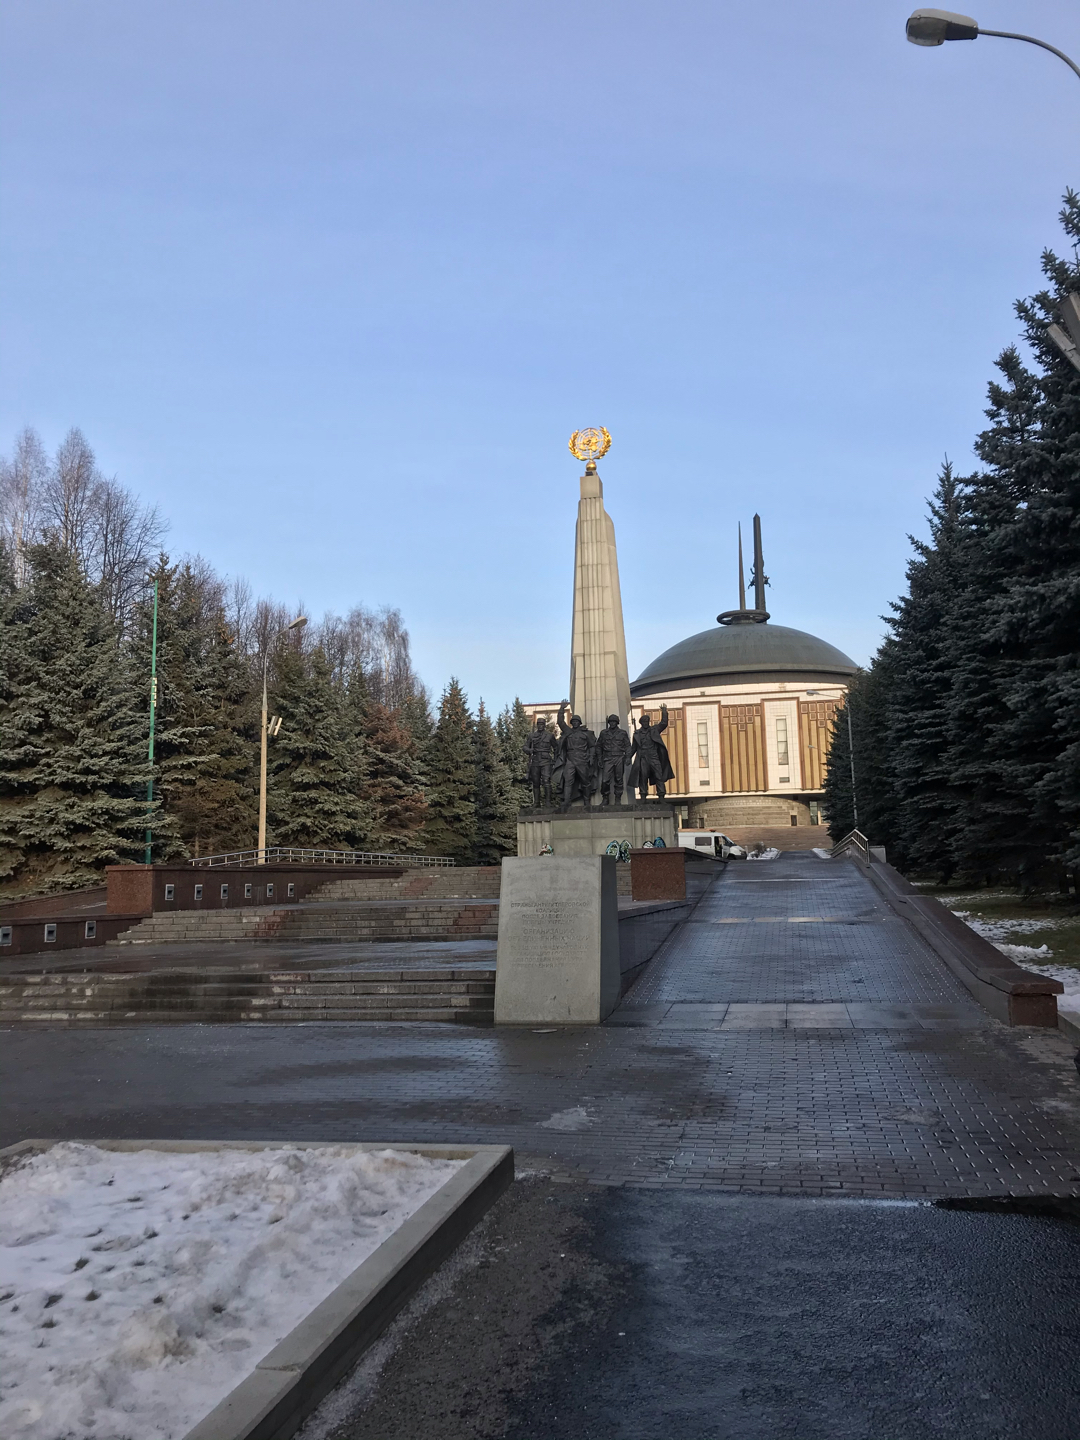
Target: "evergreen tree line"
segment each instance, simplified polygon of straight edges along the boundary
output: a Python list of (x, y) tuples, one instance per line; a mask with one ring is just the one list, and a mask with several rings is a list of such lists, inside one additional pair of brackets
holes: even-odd
[[(853, 735), (859, 827), (903, 866), (949, 878), (1017, 877), (1028, 886), (1080, 869), (1080, 374), (1046, 335), (1065, 295), (1080, 290), (1080, 197), (1068, 190), (1060, 217), (1073, 250), (1071, 260), (1044, 251), (1045, 289), (1016, 305), (1030, 359), (1011, 346), (996, 361), (1001, 378), (989, 386), (988, 426), (977, 438), (978, 472), (961, 477), (945, 462), (929, 506), (929, 540), (916, 542), (907, 571), (907, 593), (892, 605), (888, 634), (868, 670), (856, 676), (848, 697)], [(831, 832), (837, 838), (854, 826), (846, 718), (837, 720), (826, 787)]]
[[(52, 463), (31, 431), (18, 438), (14, 459), (0, 465), (0, 889), (8, 896), (95, 882), (106, 864), (143, 860), (148, 837), (154, 861), (251, 849), (257, 841), (262, 684), (266, 673), (269, 710), (283, 721), (268, 745), (267, 844), (274, 846), (443, 854), (465, 863), (494, 863), (515, 848), (514, 818), (524, 799), (522, 748), (530, 725), (518, 701), (493, 721), (482, 702), (473, 716), (458, 681), (449, 682), (435, 717), (411, 661), (408, 635), (398, 611), (357, 608), (293, 632), (286, 628), (294, 613), (272, 600), (254, 600), (245, 582), (226, 582), (202, 559), (147, 558), (146, 547), (159, 540), (165, 526), (115, 482), (102, 480), (84, 438), (73, 430)], [(104, 565), (110, 505), (133, 517), (120, 565)], [(155, 585), (157, 594), (157, 694), (153, 767), (148, 758)], [(64, 522), (63, 496), (87, 497), (79, 524)], [(79, 486), (64, 486), (62, 464), (80, 455)]]

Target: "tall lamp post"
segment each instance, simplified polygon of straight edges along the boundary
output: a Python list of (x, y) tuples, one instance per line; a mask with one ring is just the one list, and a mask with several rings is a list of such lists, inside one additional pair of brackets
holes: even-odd
[[(846, 720), (849, 739), (849, 753), (853, 811), (853, 820), (854, 828), (858, 830), (858, 818), (853, 736), (850, 707), (850, 689), (845, 694), (843, 709)], [(809, 696), (818, 696), (826, 693), (815, 690), (808, 690), (803, 693)]]
[(149, 724), (148, 764), (150, 768), (147, 797), (148, 810), (145, 837), (145, 864), (149, 866), (152, 862), (152, 812), (154, 781), (153, 774), (155, 723), (158, 684), (156, 670), (157, 629), (158, 619), (159, 579), (155, 578), (154, 588), (152, 639), (151, 678)]
[[(948, 41), (973, 40), (983, 35), (1020, 41), (1038, 46), (1057, 56), (1080, 78), (1080, 67), (1065, 53), (1046, 42), (1025, 34), (982, 29), (973, 18), (956, 13), (935, 9), (920, 9), (913, 12), (905, 24), (908, 42), (925, 47), (937, 47)], [(1066, 329), (1053, 322), (1047, 328), (1048, 336), (1076, 369), (1080, 371), (1080, 295), (1071, 292), (1060, 302)]]
[[(261, 722), (260, 787), (258, 841), (256, 864), (266, 863), (266, 805), (268, 726), (267, 680), (270, 649), (274, 640), (291, 631), (302, 629), (307, 624), (307, 617), (301, 615), (277, 632), (268, 637), (264, 653)], [(281, 727), (278, 719), (274, 733)]]

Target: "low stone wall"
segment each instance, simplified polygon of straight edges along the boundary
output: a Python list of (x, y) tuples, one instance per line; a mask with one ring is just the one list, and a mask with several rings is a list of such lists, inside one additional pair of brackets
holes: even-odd
[(687, 920), (693, 908), (693, 903), (689, 900), (637, 905), (620, 909), (618, 929), (622, 994), (625, 994), (644, 967), (676, 928)]
[(307, 865), (268, 865), (198, 867), (186, 864), (145, 866), (141, 865), (107, 866), (108, 912), (145, 915), (186, 910), (219, 910), (300, 901), (331, 880), (370, 878), (377, 882), (404, 875), (404, 869), (391, 867)]
[(935, 898), (922, 894), (893, 866), (876, 860), (867, 866), (850, 854), (847, 862), (860, 865), (888, 904), (914, 927), (944, 963), (991, 1016), (1007, 1024), (1056, 1028), (1058, 1024), (1057, 996), (1065, 990), (1061, 982), (1022, 969)]
[(51, 918), (47, 915), (0, 920), (0, 961), (12, 956), (96, 946), (113, 943), (121, 933), (141, 919), (140, 915), (107, 915), (96, 909), (91, 914), (61, 915)]
[(635, 901), (680, 901), (686, 899), (686, 850), (680, 846), (654, 848), (631, 851), (631, 895)]

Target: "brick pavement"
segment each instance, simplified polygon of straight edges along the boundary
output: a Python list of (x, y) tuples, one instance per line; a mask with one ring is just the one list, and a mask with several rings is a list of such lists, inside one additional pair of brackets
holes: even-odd
[[(898, 1196), (1080, 1194), (1080, 1090), (1070, 1046), (1060, 1033), (1004, 1027), (984, 1015), (916, 935), (885, 910), (856, 866), (807, 856), (729, 868), (605, 1026), (593, 1030), (462, 1031), (439, 1025), (297, 1026), (271, 1032), (232, 1027), (5, 1033), (2, 1143), (30, 1135), (272, 1137), (415, 1141), (501, 1141), (515, 1145), (521, 1165), (537, 1165), (566, 1180), (809, 1195)], [(682, 1005), (783, 1007), (780, 1023), (737, 1026), (678, 1024)], [(817, 1012), (829, 1025), (807, 1024), (807, 1004), (839, 1008)]]

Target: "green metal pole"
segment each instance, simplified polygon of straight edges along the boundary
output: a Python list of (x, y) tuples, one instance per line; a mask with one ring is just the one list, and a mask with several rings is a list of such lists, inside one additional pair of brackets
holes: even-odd
[(157, 644), (158, 590), (159, 581), (155, 579), (153, 617), (149, 738), (148, 760), (151, 768), (147, 794), (148, 808), (148, 823), (146, 833), (145, 864), (152, 864), (152, 832), (150, 821), (153, 798), (153, 771), (155, 719), (157, 696), (156, 653)]

